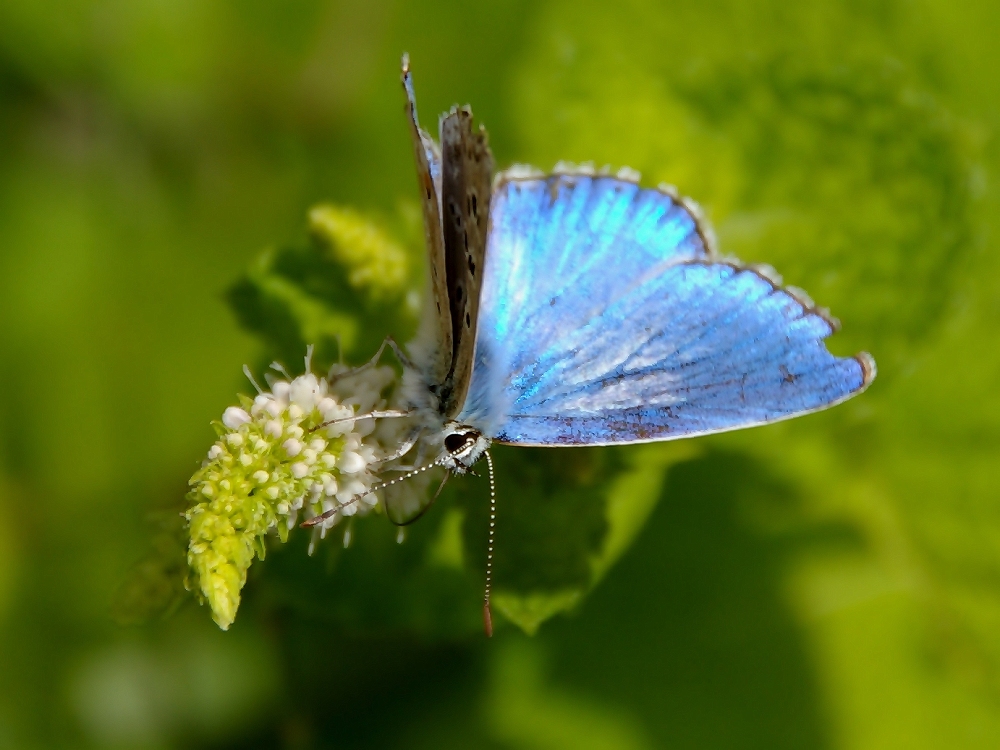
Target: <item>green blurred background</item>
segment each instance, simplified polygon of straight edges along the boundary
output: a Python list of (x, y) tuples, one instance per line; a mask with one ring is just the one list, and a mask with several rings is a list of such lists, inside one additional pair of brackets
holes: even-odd
[[(1000, 261), (997, 250), (1000, 96), (1000, 5), (969, 0), (654, 3), (553, 0), (477, 3), (292, 0), (4, 0), (0, 5), (0, 435), (0, 747), (979, 748), (1000, 745)], [(246, 385), (239, 367), (265, 361), (267, 346), (240, 328), (225, 299), (265, 246), (304, 242), (307, 209), (323, 200), (357, 207), (418, 253), (414, 175), (398, 80), (399, 56), (410, 52), (424, 122), (455, 102), (472, 102), (500, 164), (590, 160), (639, 169), (648, 185), (668, 180), (706, 207), (725, 253), (772, 265), (843, 320), (833, 351), (871, 350), (881, 372), (869, 393), (832, 411), (763, 429), (649, 449), (561, 453), (501, 451), (498, 584), (523, 593), (593, 592), (528, 636), (503, 619), (492, 642), (477, 629), (481, 552), (457, 572), (446, 542), (455, 518), (469, 540), (482, 540), (483, 483), (465, 479), (399, 548), (384, 518), (360, 524), (358, 548), (307, 558), (300, 538), (253, 568), (241, 616), (226, 634), (191, 600), (143, 624), (120, 625), (113, 616), (117, 591), (156, 544), (155, 523), (172, 512), (213, 436), (208, 426)], [(351, 356), (362, 358), (387, 325), (345, 306), (365, 330)], [(538, 498), (524, 527), (502, 526), (526, 497)]]

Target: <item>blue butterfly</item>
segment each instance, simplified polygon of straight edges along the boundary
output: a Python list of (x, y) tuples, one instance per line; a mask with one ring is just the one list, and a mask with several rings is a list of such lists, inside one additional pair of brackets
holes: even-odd
[[(828, 353), (823, 340), (835, 331), (838, 323), (799, 291), (782, 287), (766, 270), (719, 257), (710, 230), (695, 205), (667, 187), (641, 188), (636, 174), (626, 169), (613, 175), (559, 165), (550, 175), (520, 165), (496, 174), (484, 129), (473, 129), (469, 107), (454, 108), (439, 120), (440, 147), (419, 125), (408, 60), (404, 57), (402, 75), (421, 193), (430, 271), (430, 295), (421, 333), (407, 355), (396, 348), (404, 364), (404, 393), (409, 409), (383, 416), (417, 415), (415, 433), (399, 450), (434, 459), (410, 475), (434, 465), (465, 474), (494, 443), (537, 446), (592, 446), (672, 440), (762, 425), (827, 408), (862, 392), (876, 376), (875, 362), (868, 353), (841, 359)], [(402, 525), (422, 513), (427, 503), (386, 503), (389, 518)], [(491, 522), (485, 614), (489, 631), (489, 589), (493, 526)]]

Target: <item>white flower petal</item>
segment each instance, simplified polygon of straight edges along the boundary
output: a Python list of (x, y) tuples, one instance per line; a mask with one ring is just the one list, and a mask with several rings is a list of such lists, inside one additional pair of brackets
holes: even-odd
[(252, 414), (256, 416), (267, 410), (268, 407), (273, 400), (273, 398), (270, 394), (262, 393), (256, 396), (251, 410)]
[(338, 464), (339, 469), (344, 473), (349, 474), (355, 474), (365, 469), (367, 463), (361, 455), (352, 451), (346, 451), (341, 454)]
[(318, 379), (313, 374), (309, 373), (294, 379), (290, 385), (289, 396), (289, 400), (306, 412), (311, 411), (314, 407), (316, 403), (321, 397)]
[(230, 406), (225, 411), (222, 418), (223, 423), (229, 430), (235, 430), (242, 426), (252, 421), (250, 414), (240, 407)]

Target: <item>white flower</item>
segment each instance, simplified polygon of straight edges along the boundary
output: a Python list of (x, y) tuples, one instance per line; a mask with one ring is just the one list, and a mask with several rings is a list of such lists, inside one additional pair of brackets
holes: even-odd
[[(261, 392), (252, 400), (243, 397), (241, 406), (228, 407), (222, 415), (222, 435), (208, 452), (200, 470), (192, 477), (187, 516), (190, 534), (188, 560), (195, 574), (194, 582), (213, 609), (213, 615), (223, 628), (234, 618), (247, 568), (262, 537), (275, 532), (283, 542), (302, 517), (313, 518), (325, 512), (333, 511), (316, 530), (313, 544), (344, 517), (367, 515), (379, 504), (379, 494), (368, 492), (377, 482), (375, 456), (385, 455), (388, 448), (367, 437), (376, 427), (376, 419), (351, 419), (374, 408), (388, 408), (380, 393), (394, 376), (391, 368), (381, 367), (337, 379), (333, 384), (312, 374), (272, 382), (270, 392)], [(324, 423), (346, 417), (347, 421), (319, 430)], [(391, 435), (393, 430), (383, 430), (379, 435)]]
[(223, 424), (230, 430), (236, 430), (243, 425), (252, 421), (251, 416), (242, 408), (231, 406), (226, 409), (223, 415), (222, 420)]
[(263, 412), (268, 410), (268, 408), (274, 399), (270, 394), (262, 393), (255, 397), (251, 412), (254, 416), (258, 416)]
[(363, 457), (358, 453), (351, 451), (344, 451), (341, 455), (338, 461), (338, 466), (341, 471), (347, 474), (357, 474), (366, 468), (367, 463)]
[(287, 402), (290, 386), (288, 382), (284, 381), (277, 381), (272, 384), (271, 392), (276, 400)]
[(289, 391), (289, 399), (296, 406), (300, 408), (305, 412), (311, 411), (321, 397), (321, 392), (320, 384), (315, 375), (310, 373), (297, 378), (291, 383)]
[[(317, 407), (327, 421), (342, 415), (339, 413), (345, 409), (339, 405), (336, 400), (326, 395), (318, 402)], [(348, 414), (342, 416), (349, 416)]]

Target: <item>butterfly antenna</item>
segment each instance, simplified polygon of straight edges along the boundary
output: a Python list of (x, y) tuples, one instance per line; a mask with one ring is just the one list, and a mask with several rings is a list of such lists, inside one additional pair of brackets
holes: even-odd
[(391, 487), (398, 483), (405, 481), (430, 469), (441, 465), (447, 460), (448, 456), (443, 457), (431, 463), (415, 469), (391, 480), (379, 483), (348, 501), (312, 518), (308, 519), (300, 524), (303, 527), (308, 528), (320, 524), (345, 508), (357, 503), (362, 498), (384, 489)]
[(488, 450), (483, 453), (487, 459), (490, 487), (490, 514), (487, 557), (483, 615), (485, 633), (488, 637), (492, 637), (493, 631), (490, 604), (492, 581), (492, 568), (493, 564), (496, 508), (496, 496), (494, 470), (492, 458)]

